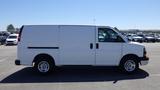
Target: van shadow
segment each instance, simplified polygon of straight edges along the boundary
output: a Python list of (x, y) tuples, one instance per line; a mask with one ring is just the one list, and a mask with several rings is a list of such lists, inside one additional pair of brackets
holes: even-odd
[(36, 73), (35, 72), (31, 67), (28, 67), (14, 73), (3, 79), (0, 83), (59, 83), (76, 82), (102, 82), (113, 81), (113, 83), (117, 83), (115, 82), (122, 80), (143, 79), (150, 75), (146, 71), (139, 69), (137, 73), (129, 75), (123, 74), (118, 71), (117, 68), (109, 67), (91, 67), (93, 68), (87, 67), (63, 67), (56, 69), (56, 71), (46, 76), (40, 75)]

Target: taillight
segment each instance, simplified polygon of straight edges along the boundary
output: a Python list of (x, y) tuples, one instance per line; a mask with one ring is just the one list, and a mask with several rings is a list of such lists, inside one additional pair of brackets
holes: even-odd
[(144, 49), (144, 53), (143, 51), (145, 57), (147, 54), (145, 47)]
[(24, 26), (23, 25), (20, 29), (20, 30), (18, 38), (18, 42), (20, 42), (21, 38), (22, 31)]

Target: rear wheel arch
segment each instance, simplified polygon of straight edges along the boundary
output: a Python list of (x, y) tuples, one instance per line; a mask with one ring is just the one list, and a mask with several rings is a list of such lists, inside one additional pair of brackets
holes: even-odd
[(54, 69), (55, 71), (55, 64), (54, 60), (52, 56), (47, 54), (40, 54), (36, 55), (33, 61), (33, 66), (36, 71), (37, 72), (44, 75), (51, 73)]
[(34, 63), (38, 61), (40, 59), (38, 58), (43, 58), (43, 57), (47, 58), (47, 59), (52, 61), (55, 66), (55, 61), (53, 57), (50, 55), (45, 53), (41, 53), (41, 54), (36, 55), (34, 58), (32, 63)]

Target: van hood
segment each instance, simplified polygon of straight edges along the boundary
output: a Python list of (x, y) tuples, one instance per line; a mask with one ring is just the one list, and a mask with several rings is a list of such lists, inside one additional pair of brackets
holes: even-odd
[(129, 44), (130, 44), (142, 47), (144, 48), (144, 45), (140, 43), (136, 42), (129, 42)]

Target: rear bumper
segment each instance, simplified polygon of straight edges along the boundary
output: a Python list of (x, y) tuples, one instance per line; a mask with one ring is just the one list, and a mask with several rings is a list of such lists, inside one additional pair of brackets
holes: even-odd
[(147, 56), (144, 57), (140, 57), (140, 64), (143, 65), (147, 65), (149, 62), (149, 57), (145, 57)]
[(15, 65), (21, 65), (20, 60), (15, 60)]
[(6, 42), (6, 45), (17, 45), (17, 43), (15, 42)]

